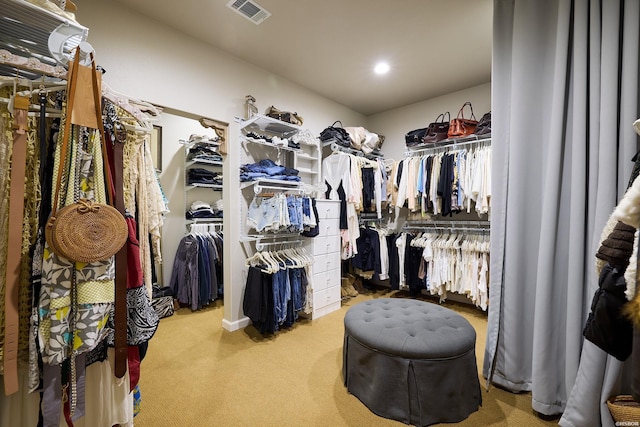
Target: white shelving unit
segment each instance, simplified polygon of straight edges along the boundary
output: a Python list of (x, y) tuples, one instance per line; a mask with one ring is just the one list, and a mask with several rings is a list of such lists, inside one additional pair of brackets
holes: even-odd
[[(64, 67), (79, 44), (87, 40), (88, 29), (68, 17), (39, 6), (23, 0), (0, 0), (0, 66), (3, 75), (15, 75), (17, 66), (14, 58), (9, 58), (9, 54), (31, 59), (20, 66), (20, 75), (32, 79), (40, 77), (45, 69)], [(2, 51), (10, 53), (3, 56)]]
[[(181, 140), (180, 143), (184, 145), (185, 170), (184, 177), (184, 202), (185, 224), (196, 223), (201, 224), (222, 222), (223, 218), (197, 218), (187, 219), (186, 214), (193, 202), (199, 200), (210, 204), (214, 209), (217, 201), (222, 199), (223, 184), (195, 183), (189, 183), (188, 176), (190, 168), (200, 168), (215, 172), (222, 173), (224, 162), (205, 159), (195, 159), (189, 160), (189, 155), (190, 151), (197, 143)], [(219, 147), (218, 142), (209, 144), (214, 148)]]
[(310, 133), (298, 125), (288, 123), (263, 115), (257, 114), (251, 118), (240, 122), (240, 133), (239, 138), (241, 142), (240, 164), (252, 163), (265, 159), (269, 159), (280, 165), (298, 170), (301, 181), (286, 181), (261, 178), (255, 181), (239, 183), (242, 190), (251, 187), (255, 190), (251, 193), (244, 193), (240, 203), (241, 237), (243, 241), (251, 240), (245, 226), (248, 206), (254, 195), (265, 189), (275, 192), (298, 191), (302, 194), (315, 195), (319, 181), (320, 173), (320, 146), (318, 138), (307, 138), (301, 143), (299, 148), (295, 148), (284, 145), (278, 145), (268, 142), (257, 141), (246, 136), (252, 133), (272, 139), (278, 138), (290, 140), (300, 133), (305, 132)]
[(311, 318), (317, 319), (339, 309), (341, 305), (341, 272), (339, 219), (340, 211), (340, 202), (331, 200), (317, 200), (316, 204), (319, 220), (319, 235), (312, 239), (308, 239), (305, 243), (305, 247), (314, 260), (312, 268), (313, 275), (312, 280), (313, 288), (312, 292), (313, 296)]
[[(248, 226), (246, 221), (248, 208), (256, 194), (287, 192), (297, 192), (315, 197), (318, 191), (317, 183), (320, 179), (320, 152), (318, 139), (314, 137), (304, 138), (304, 144), (300, 139), (301, 135), (309, 136), (310, 132), (301, 127), (258, 114), (246, 120), (237, 119), (234, 140), (227, 156), (224, 198), (230, 202), (225, 208), (233, 209), (229, 215), (225, 215), (225, 293), (224, 316), (222, 322), (223, 328), (229, 331), (234, 331), (249, 325), (252, 321), (244, 314), (243, 300), (248, 269), (244, 261), (257, 251), (280, 246), (285, 243), (292, 247), (298, 247), (309, 239), (297, 233), (280, 233), (276, 234), (260, 233)], [(273, 180), (265, 178), (250, 182), (240, 182), (239, 171), (242, 165), (254, 163), (264, 159), (269, 159), (282, 166), (299, 169), (300, 182)], [(247, 138), (250, 133), (271, 138), (293, 138), (301, 141), (299, 148), (279, 146), (272, 143), (251, 141), (261, 138)]]

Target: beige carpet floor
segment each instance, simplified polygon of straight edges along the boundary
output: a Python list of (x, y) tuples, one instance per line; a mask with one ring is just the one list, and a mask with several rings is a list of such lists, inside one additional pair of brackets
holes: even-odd
[[(170, 317), (163, 319), (142, 363), (140, 384), (142, 401), (141, 412), (134, 420), (136, 427), (269, 426), (402, 426), (406, 424), (382, 418), (372, 413), (355, 397), (347, 392), (342, 380), (343, 317), (350, 306), (367, 299), (394, 296), (409, 296), (402, 293), (379, 290), (344, 301), (341, 309), (317, 320), (304, 320), (296, 323), (292, 328), (264, 338), (252, 326), (230, 333), (221, 327), (223, 308), (221, 303), (197, 312), (182, 308)], [(530, 394), (515, 394), (493, 387), (487, 393), (484, 380), (481, 376), (483, 406), (465, 421), (457, 424), (461, 426), (556, 426), (558, 421), (543, 421), (532, 412)], [(456, 303), (445, 303), (447, 307), (454, 309), (470, 321), (476, 330), (478, 366), (481, 370), (487, 323), (486, 314), (472, 307)]]

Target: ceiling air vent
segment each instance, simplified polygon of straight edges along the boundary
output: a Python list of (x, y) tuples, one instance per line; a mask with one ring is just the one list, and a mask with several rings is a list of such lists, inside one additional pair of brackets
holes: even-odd
[(258, 25), (268, 18), (272, 14), (265, 9), (254, 2), (249, 0), (232, 0), (226, 5), (230, 8), (246, 18), (257, 25)]

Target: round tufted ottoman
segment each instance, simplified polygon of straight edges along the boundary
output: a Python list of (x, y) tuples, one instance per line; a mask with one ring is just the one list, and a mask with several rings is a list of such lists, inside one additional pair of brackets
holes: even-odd
[(430, 303), (411, 299), (385, 298), (362, 302), (350, 308), (344, 318), (343, 376), (348, 391), (357, 397), (373, 412), (380, 416), (419, 426), (425, 426), (437, 423), (451, 423), (463, 421), (481, 405), (481, 394), (475, 355), (475, 331), (468, 321), (452, 310)]

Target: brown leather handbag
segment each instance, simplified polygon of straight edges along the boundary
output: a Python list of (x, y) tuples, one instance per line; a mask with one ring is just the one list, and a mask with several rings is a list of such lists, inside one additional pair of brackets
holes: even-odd
[[(434, 122), (430, 123), (427, 129), (427, 133), (422, 139), (422, 143), (436, 143), (448, 138), (448, 132), (450, 125), (450, 113), (446, 112), (439, 115)], [(448, 118), (445, 121), (445, 115)]]
[[(471, 102), (465, 102), (461, 108), (458, 113), (457, 118), (451, 120), (448, 132), (448, 138), (457, 138), (466, 136), (470, 135), (474, 133), (478, 122), (474, 114)], [(468, 119), (464, 117), (464, 108), (468, 105), (471, 111), (471, 118)]]

